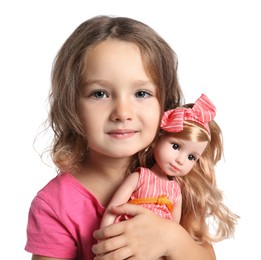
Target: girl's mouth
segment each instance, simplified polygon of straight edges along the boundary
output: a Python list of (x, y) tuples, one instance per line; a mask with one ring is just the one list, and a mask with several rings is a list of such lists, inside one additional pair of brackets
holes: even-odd
[(131, 137), (135, 135), (138, 131), (130, 129), (114, 129), (116, 130), (109, 131), (108, 134), (109, 135), (114, 138), (117, 139), (126, 139)]

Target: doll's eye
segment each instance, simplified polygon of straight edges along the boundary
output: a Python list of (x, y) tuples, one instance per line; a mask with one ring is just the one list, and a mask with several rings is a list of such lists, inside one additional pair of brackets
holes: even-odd
[(196, 161), (197, 160), (195, 156), (191, 154), (188, 156), (188, 160), (192, 161), (192, 160)]
[(172, 143), (172, 148), (175, 150), (179, 150), (180, 148), (180, 146), (178, 144), (174, 143), (173, 145)]

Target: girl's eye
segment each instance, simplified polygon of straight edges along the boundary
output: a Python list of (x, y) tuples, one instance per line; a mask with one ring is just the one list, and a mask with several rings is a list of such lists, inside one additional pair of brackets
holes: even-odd
[(192, 161), (192, 160), (196, 161), (196, 157), (194, 155), (190, 154), (188, 157), (188, 160)]
[(180, 148), (180, 146), (178, 144), (174, 143), (173, 145), (172, 143), (172, 148), (175, 150), (179, 150)]
[(139, 91), (134, 95), (138, 98), (147, 98), (151, 96), (151, 94), (146, 91)]
[(91, 93), (91, 95), (90, 96), (95, 98), (98, 99), (106, 98), (109, 96), (103, 91), (98, 91)]

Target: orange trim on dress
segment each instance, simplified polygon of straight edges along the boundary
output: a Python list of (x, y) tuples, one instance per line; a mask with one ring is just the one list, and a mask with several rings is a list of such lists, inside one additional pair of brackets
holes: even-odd
[(142, 204), (151, 204), (166, 205), (171, 213), (174, 207), (173, 203), (166, 197), (168, 196), (162, 195), (157, 198), (136, 198), (129, 201), (128, 203), (133, 204), (137, 204), (135, 205)]

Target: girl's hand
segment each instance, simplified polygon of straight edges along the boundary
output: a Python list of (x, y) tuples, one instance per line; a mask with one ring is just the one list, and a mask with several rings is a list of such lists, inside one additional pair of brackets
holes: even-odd
[(116, 215), (126, 214), (132, 216), (133, 218), (125, 221), (110, 225), (94, 232), (94, 237), (100, 242), (93, 246), (93, 252), (97, 255), (94, 259), (98, 260), (115, 259), (119, 260), (124, 259), (140, 259), (138, 260), (158, 259), (162, 256), (166, 255), (167, 248), (167, 243), (173, 245), (173, 241), (169, 241), (168, 236), (165, 231), (169, 229), (167, 225), (172, 221), (161, 218), (152, 211), (136, 205), (126, 204), (111, 208)]

